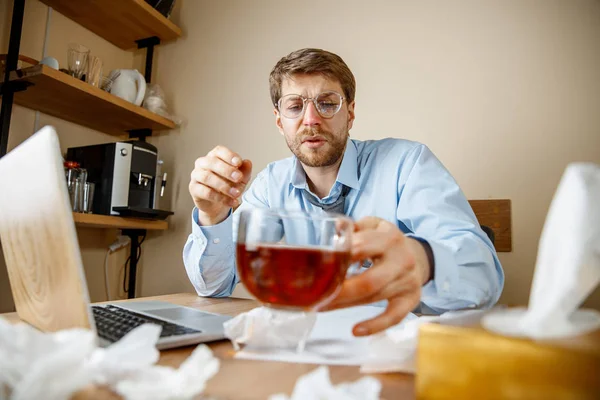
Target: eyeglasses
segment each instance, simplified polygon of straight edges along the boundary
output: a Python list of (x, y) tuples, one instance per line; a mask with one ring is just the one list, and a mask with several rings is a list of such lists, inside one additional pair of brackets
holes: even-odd
[(295, 94), (291, 94), (281, 97), (278, 102), (277, 107), (282, 116), (291, 119), (295, 119), (304, 115), (306, 108), (307, 101), (312, 101), (319, 115), (324, 118), (331, 118), (340, 111), (344, 98), (342, 95), (334, 91), (327, 91), (319, 94), (313, 98), (307, 98), (303, 96)]

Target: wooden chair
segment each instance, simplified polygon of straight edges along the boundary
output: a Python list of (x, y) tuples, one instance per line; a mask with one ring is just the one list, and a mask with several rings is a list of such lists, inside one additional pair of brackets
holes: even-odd
[(495, 247), (497, 252), (512, 252), (512, 237), (511, 214), (511, 201), (507, 199), (490, 199), (488, 200), (468, 200), (482, 228), (490, 238)]

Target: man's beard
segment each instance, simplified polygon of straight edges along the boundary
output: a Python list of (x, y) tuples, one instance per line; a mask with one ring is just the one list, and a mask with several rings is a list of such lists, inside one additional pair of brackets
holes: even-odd
[[(291, 138), (286, 136), (286, 141), (289, 148), (296, 157), (305, 165), (309, 167), (323, 167), (330, 166), (336, 163), (343, 155), (347, 141), (348, 133), (347, 125), (334, 134), (323, 130), (319, 127), (307, 128), (299, 132)], [(315, 149), (308, 148), (302, 145), (302, 141), (312, 136), (319, 136), (327, 142), (320, 147)]]

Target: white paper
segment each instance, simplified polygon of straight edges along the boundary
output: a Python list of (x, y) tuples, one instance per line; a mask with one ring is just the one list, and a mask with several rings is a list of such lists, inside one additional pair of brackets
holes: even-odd
[(600, 167), (594, 164), (576, 163), (568, 166), (558, 187), (547, 216), (540, 241), (528, 308), (509, 310), (491, 313), (483, 319), (483, 325), (488, 329), (505, 335), (526, 336), (537, 339), (566, 337), (580, 334), (600, 328), (600, 312), (592, 310), (578, 310), (579, 306), (600, 283)]
[[(300, 363), (335, 365), (361, 365), (371, 359), (370, 348), (371, 337), (354, 337), (351, 330), (355, 324), (374, 317), (382, 313), (384, 309), (380, 307), (366, 306), (359, 306), (350, 308), (318, 313), (313, 329), (302, 352), (297, 352), (292, 348), (257, 347), (249, 345), (236, 353), (235, 358), (246, 359), (278, 361)], [(417, 318), (414, 314), (409, 314), (404, 321), (408, 321)], [(387, 355), (381, 353), (382, 362)]]

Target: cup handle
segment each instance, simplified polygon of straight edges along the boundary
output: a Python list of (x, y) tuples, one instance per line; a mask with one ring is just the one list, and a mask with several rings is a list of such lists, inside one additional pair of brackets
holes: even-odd
[(136, 98), (134, 102), (135, 105), (140, 106), (143, 102), (146, 90), (146, 83), (145, 79), (143, 75), (137, 71), (136, 77), (136, 81), (138, 86), (138, 90)]

